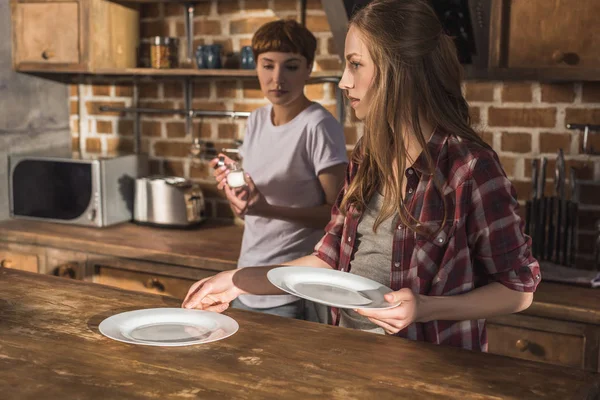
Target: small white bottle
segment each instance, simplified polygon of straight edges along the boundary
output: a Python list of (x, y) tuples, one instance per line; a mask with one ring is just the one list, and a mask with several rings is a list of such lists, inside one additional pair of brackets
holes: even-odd
[(227, 184), (232, 188), (237, 188), (246, 185), (244, 171), (238, 164), (234, 163), (228, 165), (229, 173), (227, 176)]

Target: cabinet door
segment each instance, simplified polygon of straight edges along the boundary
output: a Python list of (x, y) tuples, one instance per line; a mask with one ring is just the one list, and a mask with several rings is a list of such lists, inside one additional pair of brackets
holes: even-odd
[(38, 271), (38, 257), (36, 254), (26, 253), (0, 248), (0, 266), (2, 267), (22, 270), (25, 271), (37, 273)]
[(95, 265), (94, 272), (93, 282), (107, 285), (129, 290), (165, 295), (180, 299), (184, 298), (192, 284), (197, 281), (189, 279), (179, 278), (145, 272), (133, 271), (110, 267), (111, 266)]
[(87, 256), (87, 254), (68, 250), (50, 248), (46, 248), (46, 265), (44, 269), (39, 271), (42, 273), (49, 274), (65, 278), (82, 280), (84, 278)]
[(54, 65), (59, 64), (80, 64), (80, 45), (79, 2), (72, 2), (39, 2), (17, 3), (13, 4), (13, 19), (15, 59), (17, 66), (22, 63), (30, 63)]
[(600, 41), (600, 25), (597, 20), (600, 13), (600, 0), (590, 0), (552, 1), (546, 0), (496, 0), (502, 5), (496, 4), (496, 17), (501, 20), (497, 25), (501, 31), (499, 38), (500, 42), (499, 66), (513, 68), (600, 68), (600, 53), (597, 46)]
[(597, 326), (576, 322), (546, 318), (519, 313), (505, 316), (491, 318), (487, 322), (489, 352), (512, 357), (594, 371), (599, 371), (600, 330)]
[(529, 360), (562, 365), (578, 368), (584, 368), (585, 337), (571, 334), (567, 334), (502, 325), (488, 324), (489, 352)]

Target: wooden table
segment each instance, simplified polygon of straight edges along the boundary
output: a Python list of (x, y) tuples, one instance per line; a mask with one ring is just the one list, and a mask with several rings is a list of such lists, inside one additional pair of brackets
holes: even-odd
[(599, 389), (599, 375), (587, 372), (412, 341), (240, 310), (230, 310), (226, 313), (239, 322), (240, 330), (230, 338), (205, 345), (169, 348), (138, 346), (113, 341), (101, 335), (96, 327), (104, 318), (123, 311), (142, 308), (179, 306), (175, 299), (136, 293), (88, 283), (0, 268), (0, 397), (4, 399), (184, 399), (188, 398), (227, 399), (299, 399), (316, 398), (339, 399), (551, 399), (597, 399)]

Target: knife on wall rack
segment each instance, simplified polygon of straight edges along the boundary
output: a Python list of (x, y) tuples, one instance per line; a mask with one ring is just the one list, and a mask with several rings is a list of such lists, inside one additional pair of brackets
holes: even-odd
[(539, 168), (537, 159), (533, 159), (532, 162), (531, 178), (532, 180), (532, 193), (531, 200), (530, 215), (528, 219), (529, 227), (528, 231), (530, 236), (532, 240), (532, 252), (535, 258), (538, 256), (537, 249), (538, 249), (537, 242), (535, 227), (536, 226), (535, 221), (537, 217), (537, 201), (538, 193), (537, 195), (538, 185), (538, 172)]
[(564, 225), (565, 213), (565, 169), (564, 154), (562, 149), (559, 149), (556, 161), (555, 168), (556, 189), (557, 199), (557, 214), (555, 230), (556, 233), (555, 238), (555, 256), (554, 261), (559, 264), (561, 260), (561, 253), (565, 250), (562, 248), (563, 242), (562, 238), (565, 233)]
[(577, 251), (578, 219), (579, 193), (579, 184), (577, 180), (575, 168), (571, 167), (570, 170), (569, 184), (570, 190), (570, 198), (568, 210), (570, 225), (567, 243), (567, 256), (564, 264), (573, 267), (575, 266), (575, 259)]
[(546, 226), (546, 199), (544, 194), (545, 188), (546, 176), (547, 158), (542, 156), (541, 160), (538, 183), (538, 188), (537, 192), (538, 198), (538, 213), (536, 216), (536, 235), (538, 243), (538, 256), (543, 259), (546, 250), (545, 246)]
[(554, 195), (548, 197), (547, 202), (548, 209), (547, 210), (547, 216), (548, 226), (546, 242), (545, 255), (545, 260), (553, 260), (554, 253), (556, 229), (557, 189), (557, 175), (555, 170), (554, 179)]

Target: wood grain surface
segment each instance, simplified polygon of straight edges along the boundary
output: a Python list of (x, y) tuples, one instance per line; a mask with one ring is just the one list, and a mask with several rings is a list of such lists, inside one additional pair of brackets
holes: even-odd
[(0, 391), (2, 399), (256, 399), (305, 399), (309, 398), (352, 399), (596, 399), (599, 375), (587, 372), (385, 336), (240, 310), (230, 310), (225, 313), (238, 321), (241, 330), (225, 340), (203, 345), (169, 348), (139, 346), (117, 342), (102, 336), (98, 331), (98, 324), (107, 317), (124, 311), (145, 308), (178, 306), (177, 302), (169, 298), (131, 292), (90, 283), (0, 268)]
[(54, 247), (83, 252), (144, 260), (219, 271), (232, 269), (236, 267), (240, 249), (243, 230), (242, 226), (217, 222), (209, 220), (192, 229), (172, 229), (143, 226), (130, 223), (125, 223), (103, 228), (93, 228), (53, 223), (14, 219), (0, 222), (0, 240)]
[[(23, 220), (6, 220), (0, 222), (0, 240), (24, 244), (48, 246), (115, 257), (124, 257), (217, 271), (235, 269), (241, 246), (243, 227), (235, 225), (209, 221), (193, 229), (186, 230), (176, 229), (154, 228), (127, 223), (99, 229), (52, 223)], [(522, 314), (600, 325), (600, 289), (595, 289), (543, 281), (543, 269), (542, 280), (534, 296), (534, 303)]]

